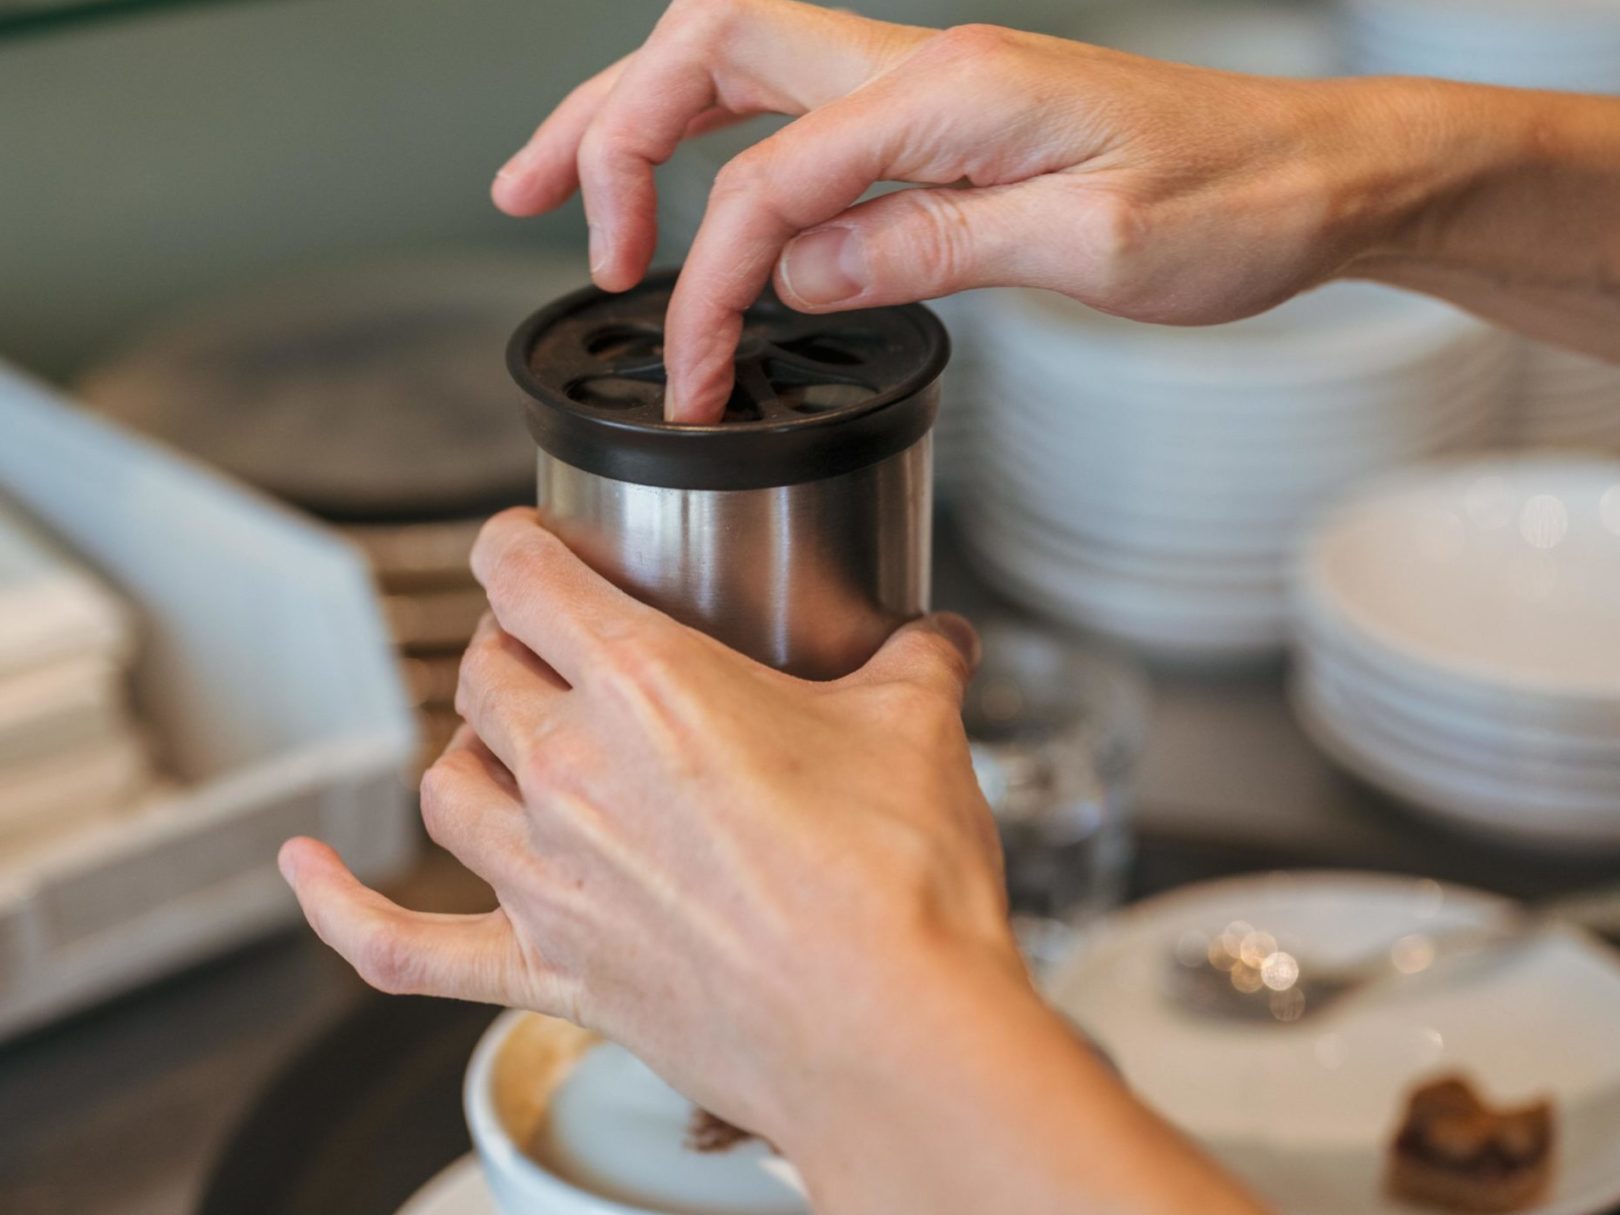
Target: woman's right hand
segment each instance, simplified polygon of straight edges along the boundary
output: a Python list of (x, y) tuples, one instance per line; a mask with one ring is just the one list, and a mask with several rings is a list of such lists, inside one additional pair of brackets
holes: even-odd
[[(978, 286), (1019, 284), (1053, 288), (1103, 310), (1149, 321), (1197, 325), (1249, 316), (1337, 273), (1406, 222), (1421, 191), (1405, 176), (1423, 127), (1397, 97), (1421, 104), (1427, 82), (1300, 81), (1243, 76), (1148, 60), (1076, 42), (976, 24), (940, 31), (885, 23), (785, 0), (675, 0), (643, 47), (571, 93), (501, 173), (493, 188), (497, 204), (515, 216), (549, 211), (580, 188), (590, 220), (592, 275), (607, 290), (627, 290), (645, 274), (656, 240), (653, 171), (691, 133), (764, 111), (798, 118), (724, 167), (672, 301), (667, 322), (668, 414), (677, 420), (714, 421), (728, 394), (742, 313), (773, 276), (784, 301), (804, 312), (826, 312), (931, 298)], [(858, 204), (870, 186), (890, 179), (921, 186)]]

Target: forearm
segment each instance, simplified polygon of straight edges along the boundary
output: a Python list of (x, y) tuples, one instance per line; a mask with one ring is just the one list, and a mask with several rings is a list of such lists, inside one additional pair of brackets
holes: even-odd
[(1161, 1215), (1197, 1211), (1212, 1215), (1252, 1215), (1260, 1209), (1237, 1186), (1130, 1095), (1110, 1071), (1037, 996), (1025, 978), (1004, 965), (930, 961), (904, 982), (905, 1003), (882, 1015), (854, 1053), (840, 1051), (816, 1073), (820, 1094), (806, 1101), (802, 1123), (784, 1146), (804, 1173), (820, 1215), (891, 1215), (898, 1211), (925, 1211), (932, 1215), (980, 1215), (987, 1211), (1016, 1211), (1024, 1215)]
[(1388, 119), (1400, 135), (1391, 142), (1408, 158), (1420, 203), (1395, 215), (1380, 237), (1346, 267), (1345, 273), (1433, 294), (1522, 332), (1620, 362), (1620, 99), (1417, 81), (1393, 81), (1389, 85)]

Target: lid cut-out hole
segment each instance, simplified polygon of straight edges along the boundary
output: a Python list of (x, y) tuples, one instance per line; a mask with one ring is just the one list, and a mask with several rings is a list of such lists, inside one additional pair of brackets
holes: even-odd
[(828, 412), (860, 404), (874, 396), (874, 390), (863, 385), (842, 383), (785, 384), (780, 390), (780, 401), (788, 408), (801, 413), (815, 414)]
[(570, 399), (582, 404), (609, 409), (627, 409), (656, 403), (662, 396), (662, 386), (649, 381), (613, 376), (593, 376), (575, 380), (566, 385), (565, 392)]
[(734, 386), (721, 421), (728, 423), (760, 421), (763, 416), (761, 404), (752, 397), (741, 384)]
[(591, 355), (606, 359), (662, 355), (662, 331), (649, 326), (622, 324), (610, 324), (593, 330), (585, 339), (585, 349)]
[(777, 344), (783, 349), (808, 360), (832, 366), (856, 366), (866, 361), (863, 353), (856, 348), (856, 344), (841, 337), (824, 334), (817, 334), (805, 337), (781, 341)]

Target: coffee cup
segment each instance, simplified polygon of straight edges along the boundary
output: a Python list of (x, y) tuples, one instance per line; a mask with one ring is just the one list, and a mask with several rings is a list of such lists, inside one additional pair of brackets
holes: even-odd
[(811, 1208), (793, 1168), (762, 1141), (750, 1138), (718, 1153), (701, 1151), (686, 1142), (695, 1108), (629, 1052), (565, 1021), (511, 1010), (495, 1020), (474, 1049), (463, 1086), (465, 1114), (488, 1186), (501, 1215), (809, 1215)]

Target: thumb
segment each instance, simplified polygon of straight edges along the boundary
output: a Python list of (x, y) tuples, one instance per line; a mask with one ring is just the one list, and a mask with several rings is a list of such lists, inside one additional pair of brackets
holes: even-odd
[(909, 683), (934, 690), (959, 704), (979, 662), (980, 644), (977, 632), (965, 618), (952, 613), (937, 613), (908, 623), (894, 633), (860, 672), (861, 679), (876, 683)]
[(782, 300), (797, 310), (814, 313), (888, 305), (930, 299), (977, 287), (1029, 282), (1025, 260), (1040, 218), (1030, 212), (1042, 203), (1032, 192), (1011, 186), (976, 189), (928, 188), (905, 189), (865, 202), (795, 237), (785, 247), (776, 267), (775, 285)]

